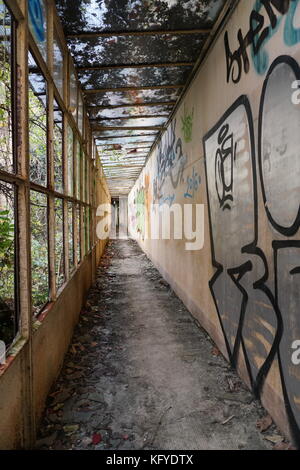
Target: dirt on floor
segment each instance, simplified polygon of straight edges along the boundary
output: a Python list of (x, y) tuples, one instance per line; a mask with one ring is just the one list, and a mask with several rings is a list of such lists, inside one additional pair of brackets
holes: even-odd
[(133, 240), (110, 241), (97, 272), (97, 281), (90, 291), (86, 305), (82, 312), (59, 378), (49, 395), (36, 446), (39, 449), (109, 449), (129, 450), (152, 449), (168, 450), (239, 449), (289, 449), (289, 445), (280, 434), (265, 411), (243, 384), (204, 331), (197, 326), (186, 308), (138, 246)]

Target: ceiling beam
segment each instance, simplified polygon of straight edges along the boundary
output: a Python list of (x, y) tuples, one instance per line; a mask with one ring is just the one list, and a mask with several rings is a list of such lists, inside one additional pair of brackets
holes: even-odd
[(150, 119), (158, 117), (168, 117), (169, 115), (169, 113), (165, 114), (161, 114), (143, 115), (131, 115), (116, 117), (103, 117), (93, 118), (89, 118), (90, 122), (100, 121), (105, 120), (120, 120), (137, 119), (141, 118), (140, 119), (148, 118)]
[(169, 101), (167, 102), (159, 102), (139, 103), (130, 104), (116, 105), (106, 105), (108, 106), (100, 105), (102, 106), (96, 105), (89, 105), (88, 104), (87, 109), (92, 110), (113, 109), (123, 108), (128, 107), (130, 108), (135, 107), (143, 107), (164, 106), (174, 106), (176, 102), (177, 101)]
[(128, 64), (115, 64), (111, 65), (93, 66), (76, 66), (77, 71), (102, 71), (102, 70), (106, 71), (110, 69), (121, 69), (128, 68), (132, 69), (139, 68), (156, 68), (179, 67), (190, 67), (194, 66), (194, 62), (167, 62), (165, 63), (150, 63)]
[(83, 38), (87, 39), (96, 38), (108, 38), (120, 36), (150, 36), (173, 35), (185, 35), (202, 34), (206, 35), (211, 32), (211, 28), (196, 28), (192, 29), (166, 30), (158, 30), (126, 31), (115, 32), (113, 31), (91, 32), (83, 32), (75, 34), (66, 34), (67, 39), (76, 39)]
[(123, 127), (117, 126), (119, 127), (107, 126), (95, 126), (92, 128), (92, 132), (98, 131), (113, 130), (155, 130), (159, 131), (161, 130), (165, 130), (166, 128), (162, 126), (153, 126), (133, 127)]
[[(146, 140), (146, 141), (129, 142), (124, 144), (119, 144), (123, 147), (125, 145), (132, 144), (133, 146), (136, 142), (137, 146), (135, 147), (132, 148), (137, 148), (138, 146), (138, 144), (150, 144), (149, 147), (150, 149), (152, 146), (152, 142), (150, 142)], [(105, 145), (117, 145), (115, 144), (102, 144), (100, 145), (96, 143), (97, 148), (98, 147), (105, 147)], [(98, 140), (102, 140), (96, 138), (96, 141)], [(151, 134), (147, 134), (151, 136), (153, 135)], [(155, 137), (156, 134), (154, 134), (153, 137)], [(119, 139), (121, 137), (115, 137)], [(135, 136), (133, 137), (137, 137), (139, 136)], [(140, 136), (143, 137), (145, 136)], [(119, 149), (114, 149), (117, 150)], [(152, 139), (154, 140), (154, 138)], [(120, 150), (122, 150), (121, 148)]]
[(114, 92), (125, 92), (130, 91), (145, 90), (149, 90), (170, 89), (177, 89), (182, 88), (186, 85), (177, 85), (170, 84), (166, 85), (147, 86), (135, 87), (125, 87), (111, 88), (89, 89), (82, 89), (83, 93), (87, 94), (91, 94), (107, 92), (113, 91)]

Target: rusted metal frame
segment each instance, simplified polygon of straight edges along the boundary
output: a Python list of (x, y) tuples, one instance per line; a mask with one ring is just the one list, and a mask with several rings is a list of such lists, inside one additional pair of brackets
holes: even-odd
[[(60, 42), (63, 48), (63, 97), (67, 111), (69, 107), (69, 98), (70, 70), (69, 63), (70, 57), (65, 42), (62, 28), (60, 23), (57, 18), (56, 14), (54, 14), (54, 20), (56, 31), (59, 36)], [(64, 272), (65, 282), (68, 282), (70, 277), (69, 258), (69, 222), (68, 200), (64, 197), (63, 200), (63, 235), (64, 257)], [(62, 154), (63, 160), (63, 188), (64, 196), (69, 195), (68, 181), (69, 179), (68, 170), (69, 172), (68, 161), (69, 156), (68, 153), (68, 125), (69, 119), (68, 112), (63, 111), (63, 150)]]
[(91, 94), (109, 92), (125, 92), (130, 91), (145, 90), (149, 90), (170, 89), (175, 89), (184, 88), (185, 85), (181, 84), (177, 85), (172, 84), (168, 84), (166, 85), (146, 86), (124, 87), (103, 88), (95, 89), (84, 89), (82, 90), (84, 94)]
[(99, 105), (88, 105), (87, 108), (89, 110), (101, 110), (108, 109), (129, 108), (140, 107), (167, 106), (171, 106), (175, 105), (176, 101), (169, 101), (167, 102), (155, 102), (145, 103), (147, 102), (139, 103), (126, 104), (116, 105), (109, 105), (105, 106)]
[[(96, 137), (95, 136), (95, 141), (99, 140), (103, 141), (105, 140), (130, 138), (133, 137), (140, 137), (151, 136), (155, 138), (156, 134), (138, 134), (133, 136), (127, 135), (110, 136)], [(96, 142), (96, 146), (98, 147), (102, 147), (108, 144), (98, 144)], [(149, 143), (149, 141), (144, 141), (142, 142), (136, 142), (139, 143)], [(110, 145), (116, 145), (114, 144), (109, 144)], [(127, 145), (125, 144), (119, 144), (122, 145)], [(102, 128), (101, 130), (103, 130)]]
[(25, 18), (23, 6), (22, 1), (19, 2), (15, 0), (4, 0), (4, 2), (7, 7), (10, 11), (14, 17), (16, 21), (21, 22), (19, 21), (25, 20)]
[(93, 122), (105, 120), (112, 120), (110, 121), (119, 120), (138, 119), (150, 118), (161, 117), (168, 117), (169, 115), (169, 113), (165, 114), (159, 114), (139, 115), (131, 115), (116, 117), (104, 117), (94, 118), (90, 118), (90, 121)]
[(48, 255), (49, 277), (49, 293), (50, 301), (55, 301), (57, 294), (56, 278), (55, 253), (55, 201), (54, 190), (55, 192), (54, 175), (54, 121), (54, 89), (55, 85), (53, 79), (52, 80), (54, 67), (53, 58), (54, 23), (53, 15), (54, 17), (53, 5), (48, 4), (47, 53), (47, 59), (48, 69), (47, 71), (51, 78), (47, 83), (48, 94), (47, 98), (47, 131), (48, 129), (47, 142), (48, 168), (48, 188), (49, 190), (47, 200), (48, 198)]
[(74, 34), (67, 34), (66, 37), (67, 39), (88, 38), (94, 38), (120, 36), (151, 36), (172, 35), (170, 36), (177, 35), (181, 35), (208, 34), (211, 32), (211, 28), (196, 28), (192, 29), (160, 30), (150, 30), (136, 31), (138, 30), (130, 31), (122, 31), (118, 32), (114, 31), (92, 32), (85, 32)]
[(135, 127), (131, 126), (126, 126), (122, 127), (118, 126), (96, 126), (92, 127), (93, 132), (94, 131), (113, 130), (164, 130), (167, 128), (164, 126), (139, 126)]
[(30, 213), (28, 180), (29, 170), (28, 147), (28, 68), (27, 55), (28, 43), (27, 0), (11, 0), (9, 6), (18, 23), (16, 34), (17, 87), (15, 91), (17, 95), (17, 113), (16, 117), (17, 137), (17, 144), (16, 153), (17, 165), (16, 169), (19, 174), (14, 176), (14, 181), (17, 188), (16, 200), (17, 222), (18, 229), (16, 233), (18, 239), (17, 246), (19, 287), (20, 321), (20, 335), (25, 344), (22, 349), (21, 374), (21, 389), (23, 406), (22, 411), (22, 421), (21, 446), (28, 449), (33, 447), (36, 435), (35, 408), (34, 403), (33, 384), (32, 323), (31, 284), (31, 264)]
[(137, 68), (137, 69), (142, 68), (157, 68), (180, 67), (192, 67), (194, 64), (194, 62), (166, 62), (164, 63), (161, 62), (157, 63), (150, 63), (128, 64), (118, 64), (94, 66), (75, 66), (78, 72), (83, 71), (104, 71), (112, 69)]

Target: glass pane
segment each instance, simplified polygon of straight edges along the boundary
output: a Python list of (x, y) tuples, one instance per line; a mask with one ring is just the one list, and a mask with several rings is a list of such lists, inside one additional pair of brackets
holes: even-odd
[(12, 103), (11, 77), (11, 39), (12, 19), (10, 14), (2, 1), (0, 1), (0, 20), (1, 26), (0, 49), (0, 168), (11, 173), (13, 169), (12, 132), (12, 111), (11, 107)]
[(54, 99), (54, 143), (53, 147), (54, 153), (54, 187), (57, 192), (63, 192), (63, 114), (60, 108)]
[(77, 237), (77, 244), (76, 251), (78, 265), (80, 263), (81, 259), (81, 222), (80, 211), (80, 207), (81, 206), (77, 205), (76, 210), (76, 219)]
[(30, 30), (41, 53), (45, 59), (47, 55), (47, 18), (45, 4), (45, 0), (28, 0), (28, 8), (29, 26)]
[(62, 48), (56, 34), (54, 35), (53, 44), (53, 79), (59, 93), (60, 93), (61, 97), (63, 97), (63, 55)]
[(48, 301), (49, 297), (48, 278), (49, 274), (48, 263), (48, 224), (47, 217), (48, 213), (47, 202), (47, 196), (41, 193), (31, 190), (30, 196), (31, 242), (31, 262), (32, 284), (32, 303), (34, 315), (37, 315), (43, 307)]
[(76, 163), (77, 167), (76, 182), (77, 189), (76, 190), (76, 195), (77, 199), (80, 199), (81, 195), (81, 161), (82, 157), (81, 148), (79, 143), (77, 140), (76, 153)]
[(70, 101), (69, 105), (70, 107), (70, 111), (75, 119), (76, 119), (77, 107), (77, 97), (78, 89), (76, 77), (74, 72), (71, 68), (70, 75)]
[(86, 156), (82, 151), (82, 200), (85, 201), (86, 201)]
[(3, 341), (7, 347), (11, 344), (15, 336), (16, 331), (15, 314), (15, 239), (14, 216), (14, 209), (15, 197), (13, 185), (0, 181), (0, 341)]
[(86, 207), (84, 209), (84, 252), (86, 255), (89, 250), (89, 213), (89, 209), (90, 208)]
[(56, 281), (57, 290), (62, 286), (65, 281), (64, 256), (64, 239), (63, 216), (63, 199), (56, 199), (55, 202), (55, 259)]
[(89, 160), (87, 157), (86, 162), (86, 202), (89, 202), (89, 185), (90, 171)]
[(73, 153), (74, 139), (74, 135), (73, 131), (69, 125), (68, 123), (67, 137), (68, 141), (67, 142), (67, 151), (68, 171), (68, 194), (73, 197), (74, 191), (74, 179), (73, 158)]
[(73, 204), (69, 202), (68, 205), (68, 221), (69, 241), (69, 271), (71, 272), (73, 269), (75, 264), (74, 261), (74, 239), (73, 220)]
[(85, 253), (88, 253), (90, 249), (90, 209), (89, 207), (85, 207)]
[(79, 93), (78, 108), (78, 128), (81, 134), (82, 134), (83, 122), (83, 103), (81, 95)]
[(47, 104), (47, 89), (46, 80), (30, 52), (29, 55), (29, 124), (29, 143), (30, 165), (30, 180), (45, 187), (47, 184), (47, 114), (46, 110)]

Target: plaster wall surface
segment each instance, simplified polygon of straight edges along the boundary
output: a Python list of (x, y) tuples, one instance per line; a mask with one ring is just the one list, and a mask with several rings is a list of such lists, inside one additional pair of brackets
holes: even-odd
[[(201, 67), (168, 128), (152, 153), (128, 198), (129, 224), (130, 232), (175, 290), (198, 321), (210, 334), (222, 352), (238, 370), (241, 376), (266, 407), (282, 430), (299, 444), (300, 414), (300, 366), (292, 363), (293, 343), (300, 339), (300, 320), (299, 313), (300, 279), (299, 203), (300, 189), (300, 114), (298, 86), (296, 81), (300, 79), (300, 1), (284, 2), (240, 2)], [(183, 212), (185, 204), (204, 205), (204, 245), (200, 250), (186, 251), (187, 238), (174, 239), (172, 231), (170, 240), (154, 240), (153, 235), (158, 225), (156, 214), (164, 204), (168, 206), (178, 204)], [(162, 226), (167, 222), (162, 215)]]

